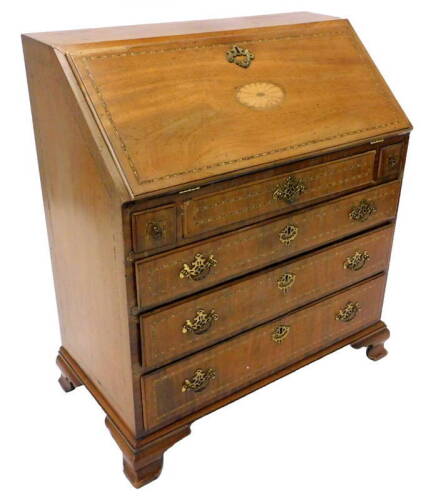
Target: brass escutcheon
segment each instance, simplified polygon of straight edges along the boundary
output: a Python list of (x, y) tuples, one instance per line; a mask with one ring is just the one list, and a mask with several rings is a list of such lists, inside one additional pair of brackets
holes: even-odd
[(283, 182), (278, 185), (273, 193), (273, 199), (283, 201), (287, 203), (291, 203), (295, 202), (304, 191), (305, 191), (306, 187), (302, 180), (297, 178), (294, 176), (288, 176)]
[(191, 380), (185, 379), (182, 385), (182, 392), (190, 391), (195, 392), (199, 392), (203, 390), (208, 386), (209, 382), (215, 378), (216, 374), (215, 369), (210, 368), (205, 371), (201, 369), (197, 369), (194, 374)]
[(217, 262), (214, 257), (214, 255), (210, 255), (207, 257), (200, 253), (197, 253), (194, 258), (193, 262), (189, 265), (187, 264), (183, 264), (183, 267), (178, 276), (182, 279), (187, 278), (192, 280), (197, 281), (204, 279), (209, 273), (212, 267), (216, 266)]
[(185, 334), (189, 333), (193, 333), (199, 335), (206, 333), (211, 327), (214, 321), (218, 320), (218, 316), (213, 309), (207, 313), (204, 309), (198, 309), (196, 315), (192, 320), (187, 320), (184, 324), (181, 332)]
[(358, 206), (353, 207), (349, 213), (349, 218), (354, 221), (363, 222), (367, 220), (371, 216), (375, 214), (377, 210), (377, 208), (374, 202), (364, 199), (360, 201)]
[(284, 341), (288, 335), (290, 331), (290, 326), (283, 325), (277, 326), (272, 334), (272, 340), (276, 343), (280, 343)]
[(240, 47), (234, 44), (231, 49), (226, 52), (226, 58), (229, 63), (234, 63), (240, 67), (244, 68), (248, 68), (255, 57), (253, 53), (247, 49)]
[(299, 231), (298, 227), (292, 224), (289, 224), (280, 232), (279, 237), (281, 243), (287, 246), (297, 237)]
[(359, 303), (349, 302), (348, 302), (345, 307), (338, 312), (336, 316), (336, 320), (346, 322), (353, 320), (356, 316), (360, 309), (360, 307)]
[(293, 273), (286, 273), (280, 277), (277, 281), (278, 288), (284, 292), (286, 293), (289, 289), (294, 284), (296, 277), (297, 276)]
[(363, 268), (369, 259), (370, 257), (367, 251), (356, 251), (353, 255), (349, 256), (344, 262), (344, 269), (348, 269), (353, 271), (357, 271)]

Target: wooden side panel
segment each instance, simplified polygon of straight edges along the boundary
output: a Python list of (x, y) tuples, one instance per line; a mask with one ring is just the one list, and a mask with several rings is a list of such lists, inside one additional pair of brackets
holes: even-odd
[(117, 190), (102, 158), (101, 148), (90, 131), (63, 70), (61, 57), (53, 50), (24, 36), (23, 41), (41, 177), (59, 313), (63, 346), (103, 395), (125, 424), (133, 433), (136, 429), (131, 362), (131, 352), (128, 323), (121, 212), (121, 203), (124, 193)]
[[(153, 369), (173, 360), (250, 328), (331, 293), (385, 270), (388, 266), (393, 234), (393, 225), (339, 243), (317, 252), (284, 263), (268, 270), (253, 274), (224, 286), (218, 287), (207, 292), (156, 310), (141, 316), (141, 332), (143, 337), (144, 365), (146, 370)], [(197, 334), (187, 328), (187, 319), (194, 325), (201, 310), (212, 318), (217, 315), (205, 332)], [(359, 270), (352, 270), (344, 267), (346, 260), (357, 252), (368, 252), (369, 260)], [(294, 280), (286, 291), (280, 290), (280, 280), (285, 274), (294, 276)]]
[[(380, 318), (385, 280), (385, 275), (336, 295), (317, 304), (273, 321), (224, 343), (143, 377), (142, 382), (143, 397), (146, 404), (145, 422), (151, 428), (167, 423), (201, 408), (253, 382), (330, 345), (364, 327), (374, 323)], [(209, 369), (213, 370), (214, 377), (204, 389), (198, 392), (183, 389), (185, 379), (192, 380), (198, 368), (206, 373)], [(358, 303), (360, 310), (354, 318), (346, 322), (335, 319), (337, 315), (349, 302)], [(274, 330), (280, 326), (289, 327), (286, 338), (281, 342), (273, 342)]]

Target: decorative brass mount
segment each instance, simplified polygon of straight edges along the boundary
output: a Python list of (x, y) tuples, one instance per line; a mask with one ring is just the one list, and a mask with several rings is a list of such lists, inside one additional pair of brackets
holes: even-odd
[(349, 256), (344, 262), (344, 268), (347, 269), (354, 271), (358, 271), (358, 270), (362, 269), (369, 259), (370, 257), (367, 251), (356, 251), (353, 255)]
[(280, 242), (287, 246), (297, 237), (299, 231), (298, 227), (292, 224), (288, 224), (280, 233), (279, 236)]
[(377, 209), (375, 202), (364, 199), (360, 201), (358, 206), (353, 207), (349, 213), (349, 218), (354, 221), (363, 222), (367, 220), (371, 216), (376, 213)]
[(338, 312), (336, 316), (336, 320), (346, 322), (353, 320), (356, 316), (360, 309), (359, 303), (348, 302), (345, 307)]
[(247, 49), (240, 47), (234, 44), (231, 49), (226, 52), (226, 58), (229, 63), (234, 63), (240, 67), (244, 68), (248, 68), (253, 60), (255, 59), (255, 55)]
[(289, 289), (294, 284), (296, 277), (297, 276), (293, 273), (286, 273), (280, 277), (277, 281), (278, 288), (284, 292), (286, 293)]
[(295, 202), (304, 191), (305, 191), (306, 187), (302, 180), (297, 178), (293, 176), (290, 176), (278, 185), (273, 193), (273, 199), (277, 200), (281, 200), (287, 203), (291, 203)]
[(281, 326), (276, 327), (272, 335), (272, 340), (276, 343), (280, 343), (284, 341), (288, 335), (290, 330), (290, 326), (283, 325), (279, 325)]
[(159, 240), (162, 239), (163, 235), (163, 228), (161, 224), (157, 222), (149, 222), (148, 225), (148, 232), (151, 237), (155, 240)]
[(217, 263), (213, 254), (206, 258), (202, 253), (197, 253), (194, 258), (193, 262), (189, 265), (187, 264), (183, 264), (183, 267), (178, 276), (182, 279), (187, 278), (192, 280), (197, 281), (204, 279), (209, 273), (212, 267), (215, 267)]
[(194, 374), (191, 380), (185, 379), (182, 385), (182, 392), (192, 391), (193, 392), (199, 392), (203, 390), (207, 387), (211, 380), (215, 378), (216, 374), (215, 369), (210, 368), (205, 371), (201, 369), (197, 369)]
[(192, 333), (199, 335), (206, 333), (211, 327), (214, 321), (218, 320), (218, 316), (213, 309), (207, 313), (204, 309), (199, 309), (196, 314), (193, 320), (187, 320), (184, 324), (182, 330), (183, 334)]

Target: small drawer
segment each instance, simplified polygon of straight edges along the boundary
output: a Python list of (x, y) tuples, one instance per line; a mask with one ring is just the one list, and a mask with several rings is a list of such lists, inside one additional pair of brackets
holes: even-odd
[(390, 180), (398, 178), (402, 167), (403, 157), (403, 143), (398, 143), (396, 144), (389, 145), (381, 148), (379, 160), (378, 177), (379, 179)]
[(216, 346), (143, 377), (141, 381), (145, 424), (148, 429), (160, 426), (192, 413), (252, 383), (261, 379), (335, 343), (378, 321), (380, 317), (386, 276), (379, 276), (308, 307), (302, 309), (259, 327)]
[[(240, 276), (273, 263), (282, 261), (291, 256), (367, 229), (395, 217), (401, 183), (395, 182), (364, 190), (357, 194), (346, 196), (324, 204), (272, 220), (263, 222), (226, 235), (216, 237), (176, 250), (138, 261), (136, 267), (137, 294), (139, 307), (146, 309), (195, 293), (232, 278)], [(362, 200), (367, 200), (376, 210), (362, 220), (349, 218), (352, 207), (359, 207)]]
[(274, 176), (256, 182), (244, 184), (238, 187), (206, 195), (195, 197), (183, 203), (184, 221), (184, 236), (189, 237), (211, 231), (259, 217), (271, 215), (292, 210), (296, 206), (314, 202), (319, 199), (339, 193), (371, 185), (374, 181), (374, 167), (375, 151), (370, 151), (362, 154), (314, 166), (296, 170), (292, 173)]
[(144, 367), (146, 371), (159, 367), (173, 360), (229, 337), (352, 284), (385, 270), (388, 265), (393, 232), (393, 224), (358, 237), (332, 245), (323, 250), (304, 256), (213, 289), (208, 292), (141, 315), (140, 320)]
[(132, 215), (132, 228), (133, 248), (134, 252), (143, 252), (165, 247), (176, 242), (176, 209), (175, 205), (167, 205), (165, 206), (134, 213)]

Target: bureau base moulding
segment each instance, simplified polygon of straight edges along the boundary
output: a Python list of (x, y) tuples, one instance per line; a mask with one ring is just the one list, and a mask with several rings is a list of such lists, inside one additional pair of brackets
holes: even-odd
[(189, 416), (180, 420), (158, 432), (149, 435), (142, 439), (136, 440), (107, 402), (100, 392), (63, 347), (60, 348), (57, 360), (57, 364), (61, 372), (59, 382), (64, 391), (68, 392), (81, 385), (85, 386), (105, 411), (107, 415), (105, 422), (111, 434), (123, 453), (123, 461), (124, 473), (134, 487), (139, 488), (156, 479), (160, 475), (163, 465), (163, 456), (165, 451), (191, 432), (190, 427), (195, 420), (272, 382), (349, 344), (356, 349), (367, 347), (366, 355), (372, 360), (379, 360), (387, 354), (384, 344), (390, 335), (389, 331), (384, 322), (380, 321), (330, 346), (323, 350), (313, 354), (217, 402), (212, 404)]

